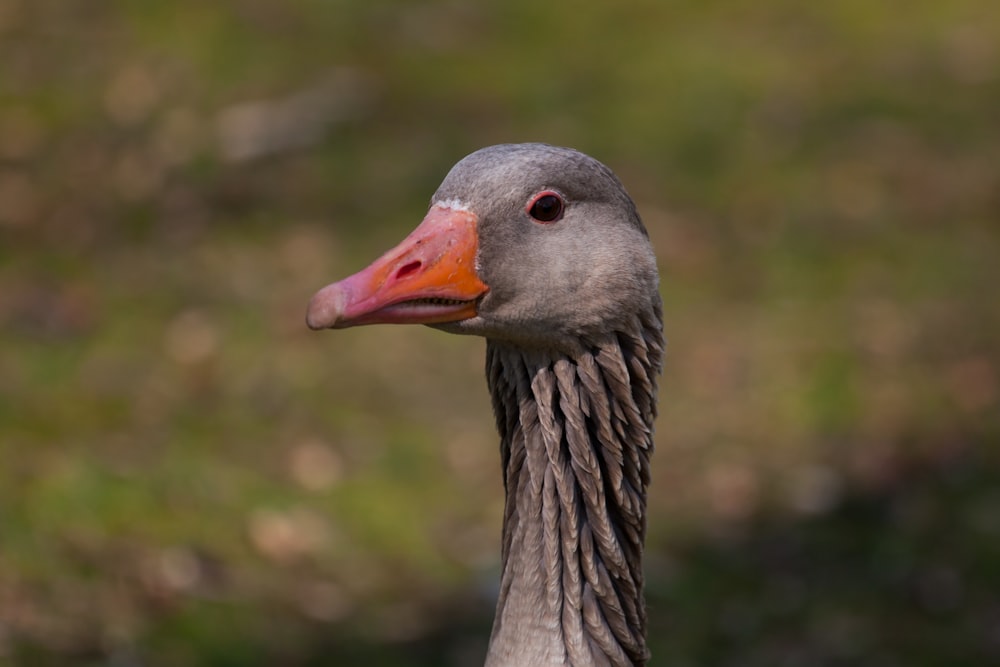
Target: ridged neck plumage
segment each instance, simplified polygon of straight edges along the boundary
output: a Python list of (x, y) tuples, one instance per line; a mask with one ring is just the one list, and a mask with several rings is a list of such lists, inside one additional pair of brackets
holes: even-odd
[(657, 383), (663, 356), (661, 313), (658, 297), (647, 310), (605, 334), (583, 337), (567, 351), (527, 348), (496, 340), (488, 340), (486, 370), (501, 442), (506, 499), (503, 532), (501, 584), (487, 667), (570, 665), (581, 667), (594, 665), (629, 666), (646, 664), (642, 553), (646, 522), (645, 513)]

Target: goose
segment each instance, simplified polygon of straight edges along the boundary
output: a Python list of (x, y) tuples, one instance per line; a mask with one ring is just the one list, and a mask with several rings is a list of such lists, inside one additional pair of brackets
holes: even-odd
[(458, 161), (441, 183), (422, 222), (400, 243), (358, 273), (320, 289), (309, 302), (306, 321), (310, 329), (336, 329), (380, 323), (419, 323), (452, 333), (486, 338), (486, 378), (499, 435), (505, 498), (502, 532), (500, 586), (486, 660), (487, 667), (642, 666), (648, 661), (642, 563), (658, 378), (664, 353), (658, 271), (649, 238), (630, 196), (608, 166), (574, 149), (533, 143), (496, 145), (481, 149)]

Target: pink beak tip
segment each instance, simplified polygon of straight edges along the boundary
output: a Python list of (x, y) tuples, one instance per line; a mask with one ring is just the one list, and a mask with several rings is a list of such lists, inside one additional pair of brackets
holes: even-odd
[(323, 288), (316, 293), (310, 301), (307, 309), (306, 322), (310, 329), (317, 330), (328, 328), (335, 328), (344, 313), (347, 301), (345, 294), (339, 283), (334, 283)]

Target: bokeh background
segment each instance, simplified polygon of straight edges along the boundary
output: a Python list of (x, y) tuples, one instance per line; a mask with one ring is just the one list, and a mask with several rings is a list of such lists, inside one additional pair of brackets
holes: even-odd
[(364, 266), (415, 226), (442, 175), (458, 158), (488, 143), (535, 140), (574, 146), (613, 166), (637, 200), (660, 259), (669, 343), (652, 492), (647, 577), (654, 665), (1000, 665), (1000, 4), (988, 0), (686, 2), (309, 0), (139, 1), (0, 0), (0, 665), (478, 665), (485, 653), (497, 576), (502, 491), (495, 433), (481, 370), (484, 344), (417, 326), (311, 333), (303, 325), (304, 306), (315, 289)]

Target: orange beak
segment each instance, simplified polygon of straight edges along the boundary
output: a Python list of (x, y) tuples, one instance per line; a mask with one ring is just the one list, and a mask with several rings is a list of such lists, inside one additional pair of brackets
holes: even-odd
[(323, 288), (313, 296), (308, 307), (306, 320), (310, 329), (339, 328), (380, 323), (419, 323), (428, 324), (458, 321), (476, 316), (476, 301), (489, 290), (476, 273), (475, 262), (478, 246), (477, 217), (469, 211), (435, 206), (428, 213), (420, 225), (397, 246), (358, 273)]

